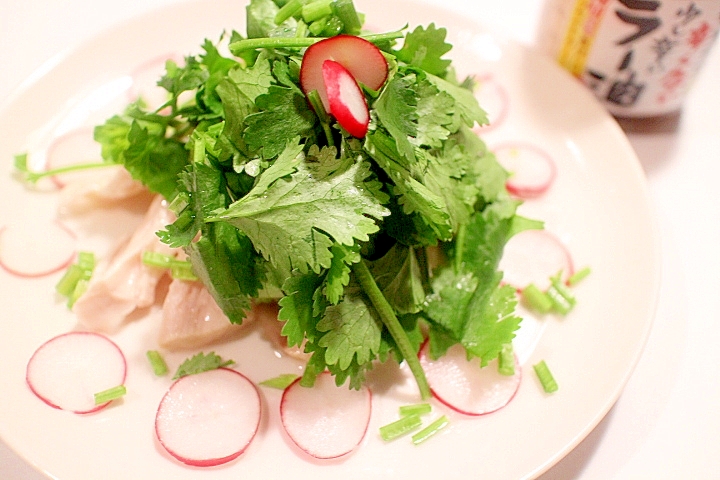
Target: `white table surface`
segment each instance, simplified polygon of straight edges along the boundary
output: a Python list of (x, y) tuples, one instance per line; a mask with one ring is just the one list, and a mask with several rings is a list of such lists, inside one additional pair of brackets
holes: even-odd
[[(661, 237), (663, 278), (655, 323), (644, 352), (635, 371), (616, 405), (590, 435), (541, 479), (701, 479), (720, 478), (720, 381), (716, 370), (720, 362), (720, 86), (720, 45), (715, 46), (690, 95), (675, 130), (644, 127), (642, 132), (627, 132), (646, 174), (657, 215)], [(0, 0), (0, 102), (6, 101), (9, 95), (44, 64), (116, 23), (151, 10), (171, 4), (179, 0)], [(526, 44), (534, 43), (543, 4), (540, 0), (425, 0), (478, 20)], [(0, 440), (0, 480), (37, 480), (47, 478), (32, 469)]]

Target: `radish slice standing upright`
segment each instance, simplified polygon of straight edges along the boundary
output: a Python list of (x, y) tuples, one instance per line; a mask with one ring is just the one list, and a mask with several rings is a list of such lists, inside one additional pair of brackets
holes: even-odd
[(161, 401), (156, 414), (155, 427), (157, 437), (160, 443), (167, 452), (182, 463), (193, 466), (206, 467), (220, 465), (231, 461), (238, 457), (248, 448), (258, 431), (261, 415), (261, 402), (257, 387), (246, 377), (237, 371), (225, 368), (217, 369), (182, 377), (172, 384)]
[(301, 450), (318, 459), (329, 459), (341, 457), (350, 453), (360, 444), (367, 431), (371, 414), (371, 391), (366, 387), (353, 391), (346, 386), (336, 386), (334, 378), (327, 371), (318, 376), (314, 386), (310, 388), (301, 386), (298, 379), (285, 389), (281, 400), (280, 411), (282, 424), (289, 437)]
[(329, 112), (348, 133), (357, 138), (363, 138), (367, 132), (370, 118), (366, 100), (359, 86), (348, 70), (340, 64), (331, 60), (326, 60), (322, 66), (322, 70), (329, 107)]
[(105, 336), (90, 332), (71, 332), (54, 337), (43, 344), (37, 349), (28, 362), (26, 373), (27, 384), (36, 396), (52, 407), (81, 414), (94, 412), (106, 406), (109, 402), (96, 406), (94, 395), (124, 383), (126, 375), (126, 360), (120, 348)]
[(463, 347), (457, 344), (450, 348), (445, 355), (436, 360), (432, 360), (429, 356), (427, 343), (421, 351), (420, 358), (433, 394), (440, 401), (457, 412), (467, 415), (476, 416), (487, 414), (496, 411), (505, 406), (511, 401), (518, 389), (521, 379), (521, 370), (516, 358), (515, 375), (507, 376), (498, 372), (497, 361), (490, 362), (487, 366), (481, 368), (478, 360), (468, 361)]

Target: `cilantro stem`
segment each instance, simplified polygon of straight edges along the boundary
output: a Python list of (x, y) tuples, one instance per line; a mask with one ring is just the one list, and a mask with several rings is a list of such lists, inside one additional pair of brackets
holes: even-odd
[[(295, 48), (299, 49), (308, 47), (328, 37), (264, 37), (258, 38), (243, 39), (230, 43), (229, 48), (233, 55), (237, 55), (244, 51), (262, 48)], [(397, 31), (380, 34), (361, 35), (360, 37), (372, 43), (379, 43), (404, 37), (402, 31)]]
[(363, 259), (359, 262), (353, 264), (352, 271), (365, 293), (369, 298), (384, 324), (395, 341), (401, 354), (407, 363), (416, 380), (422, 399), (427, 401), (431, 396), (430, 388), (419, 360), (417, 354), (413, 348), (405, 331), (396, 316), (392, 308), (382, 293)]
[(40, 172), (35, 172), (28, 170), (21, 171), (28, 182), (34, 183), (43, 178), (50, 177), (62, 174), (98, 168), (114, 166), (118, 164), (115, 163), (105, 162), (97, 162), (93, 163), (80, 163), (57, 168)]

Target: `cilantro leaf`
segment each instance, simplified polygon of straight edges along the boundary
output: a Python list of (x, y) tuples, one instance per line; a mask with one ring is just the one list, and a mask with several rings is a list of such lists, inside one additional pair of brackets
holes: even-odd
[[(334, 242), (350, 246), (357, 241), (369, 241), (369, 235), (380, 230), (377, 221), (389, 213), (381, 203), (385, 198), (378, 198), (379, 190), (371, 176), (370, 166), (367, 162), (344, 159), (326, 163), (313, 161), (312, 157), (302, 158), (295, 145), (290, 145), (271, 167), (261, 174), (255, 188), (247, 195), (216, 215), (215, 221), (226, 221), (234, 225), (251, 238), (256, 248), (277, 267), (284, 271), (289, 271), (295, 268), (305, 271), (309, 268), (316, 272), (331, 265), (332, 259), (330, 248)], [(295, 166), (295, 172), (286, 177), (278, 178), (278, 172), (284, 173), (290, 171)]]
[(249, 115), (245, 120), (247, 126), (244, 132), (244, 139), (251, 151), (261, 153), (264, 158), (269, 159), (273, 158), (282, 152), (288, 142), (297, 136), (304, 138), (313, 138), (316, 116), (309, 107), (303, 95), (299, 94), (296, 90), (278, 86), (271, 86), (266, 94), (258, 96), (255, 103), (260, 112)]
[(341, 370), (348, 370), (354, 358), (358, 365), (366, 364), (375, 358), (380, 348), (382, 325), (374, 309), (362, 295), (359, 290), (355, 289), (356, 293), (346, 293), (342, 300), (336, 305), (332, 305), (326, 308), (324, 317), (317, 323), (317, 330), (323, 334), (318, 341), (318, 345), (325, 348), (324, 357), (327, 365), (336, 365)]
[(350, 264), (359, 262), (361, 257), (357, 248), (336, 244), (331, 247), (333, 259), (325, 278), (325, 294), (328, 300), (332, 304), (337, 304), (344, 292), (345, 288), (349, 283), (350, 279)]
[(206, 354), (201, 352), (185, 360), (178, 368), (173, 378), (175, 380), (188, 375), (196, 374), (228, 366), (236, 363), (232, 360), (224, 360), (213, 352)]
[(397, 57), (408, 64), (422, 69), (434, 75), (443, 76), (451, 63), (450, 60), (440, 58), (451, 50), (452, 46), (445, 42), (447, 32), (445, 28), (437, 28), (432, 22), (428, 27), (418, 26), (414, 31), (407, 34), (402, 48), (396, 52)]
[(119, 116), (114, 116), (103, 125), (95, 128), (95, 140), (101, 143), (103, 158), (110, 161), (123, 164), (133, 178), (141, 182), (153, 192), (161, 194), (167, 199), (173, 198), (177, 190), (176, 184), (178, 175), (188, 163), (189, 156), (184, 144), (175, 139), (166, 137), (164, 127), (150, 124), (144, 126), (137, 120), (126, 119)]
[(483, 366), (498, 356), (504, 344), (510, 343), (514, 337), (521, 320), (514, 312), (517, 301), (514, 289), (508, 286), (500, 286), (501, 274), (496, 271), (504, 246), (512, 230), (514, 215), (513, 203), (502, 203), (496, 208), (486, 208), (483, 212), (475, 214), (468, 225), (460, 241), (455, 242), (451, 251), (451, 264), (437, 273), (432, 282), (433, 292), (427, 299), (426, 313), (430, 321), (431, 337), (431, 350), (434, 355), (441, 355), (452, 343), (461, 343), (470, 356), (480, 357)]

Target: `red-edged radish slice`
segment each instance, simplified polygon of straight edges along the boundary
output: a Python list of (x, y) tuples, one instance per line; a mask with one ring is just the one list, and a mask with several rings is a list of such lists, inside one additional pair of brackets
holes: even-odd
[(510, 99), (506, 89), (494, 78), (492, 74), (486, 74), (475, 77), (476, 83), (474, 94), (479, 104), (487, 114), (489, 123), (475, 128), (477, 133), (486, 133), (497, 128), (504, 123), (509, 111), (510, 105)]
[(28, 278), (42, 277), (53, 274), (69, 266), (74, 259), (76, 252), (76, 237), (69, 229), (59, 222), (55, 221), (29, 221), (21, 224), (8, 225), (0, 228), (0, 267), (12, 275)]
[[(46, 169), (52, 170), (68, 166), (94, 162), (98, 163), (102, 161), (100, 144), (94, 140), (93, 129), (89, 127), (85, 128), (80, 128), (70, 131), (56, 138), (47, 150)], [(59, 188), (63, 188), (67, 184), (67, 180), (71, 178), (75, 179), (81, 176), (94, 173), (93, 170), (62, 174), (53, 176), (52, 179)]]
[(280, 411), (282, 424), (289, 437), (301, 450), (318, 459), (329, 459), (341, 457), (350, 453), (360, 444), (367, 431), (371, 414), (371, 392), (366, 386), (357, 391), (344, 386), (336, 386), (334, 377), (326, 372), (317, 377), (315, 385), (311, 388), (301, 386), (298, 379), (285, 389), (281, 400)]
[(348, 133), (357, 138), (363, 138), (367, 132), (370, 118), (366, 100), (359, 86), (348, 70), (340, 64), (332, 60), (327, 60), (323, 63), (322, 70), (329, 107), (329, 112)]
[(168, 453), (181, 462), (191, 466), (206, 467), (220, 465), (236, 459), (248, 448), (258, 431), (261, 415), (261, 399), (257, 388), (247, 377), (234, 370), (222, 368), (182, 377), (172, 384), (159, 404), (155, 422), (156, 435), (160, 443)]
[(571, 255), (566, 247), (559, 238), (546, 230), (527, 230), (516, 234), (506, 243), (498, 269), (504, 273), (503, 282), (520, 290), (532, 283), (541, 290), (546, 290), (550, 285), (550, 278), (561, 272), (564, 281), (574, 273), (574, 267)]
[(462, 414), (476, 416), (487, 414), (496, 411), (505, 406), (511, 401), (518, 389), (522, 375), (520, 366), (516, 362), (514, 375), (508, 376), (499, 373), (496, 360), (491, 362), (485, 367), (481, 368), (478, 360), (468, 361), (463, 347), (457, 344), (449, 349), (446, 354), (437, 360), (432, 360), (429, 356), (427, 343), (420, 352), (420, 360), (434, 396), (445, 405)]
[(124, 384), (126, 376), (126, 361), (123, 353), (115, 343), (105, 336), (90, 332), (71, 332), (54, 337), (43, 344), (34, 352), (28, 363), (26, 373), (27, 384), (36, 396), (52, 407), (80, 414), (91, 413), (103, 408), (111, 402), (96, 405), (94, 395), (114, 387)]
[(557, 169), (554, 161), (545, 151), (533, 145), (527, 144), (508, 144), (493, 149), (498, 162), (511, 174), (506, 183), (507, 190), (512, 194), (518, 197), (527, 199), (542, 195), (549, 189), (556, 177)]
[(323, 65), (326, 60), (333, 60), (346, 68), (357, 82), (372, 90), (378, 90), (384, 83), (388, 75), (388, 65), (381, 51), (369, 41), (359, 37), (348, 35), (338, 35), (318, 42), (307, 48), (302, 61), (300, 75), (300, 82), (303, 90), (306, 94), (316, 89), (326, 110), (330, 112), (323, 75)]

